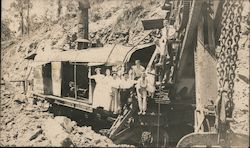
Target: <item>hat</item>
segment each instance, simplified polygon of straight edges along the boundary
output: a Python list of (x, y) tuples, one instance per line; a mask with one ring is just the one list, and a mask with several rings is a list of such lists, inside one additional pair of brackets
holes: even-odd
[(100, 72), (101, 68), (97, 67), (99, 68), (95, 68), (95, 72), (99, 70)]

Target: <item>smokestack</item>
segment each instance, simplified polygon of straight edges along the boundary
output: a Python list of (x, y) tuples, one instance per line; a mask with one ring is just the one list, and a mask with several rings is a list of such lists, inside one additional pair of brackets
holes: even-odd
[(78, 38), (77, 40), (78, 44), (77, 48), (78, 50), (87, 49), (88, 47), (88, 46), (89, 40), (88, 42), (89, 37), (87, 36), (89, 36), (88, 15), (88, 10), (90, 7), (89, 0), (78, 0), (79, 5), (78, 20)]

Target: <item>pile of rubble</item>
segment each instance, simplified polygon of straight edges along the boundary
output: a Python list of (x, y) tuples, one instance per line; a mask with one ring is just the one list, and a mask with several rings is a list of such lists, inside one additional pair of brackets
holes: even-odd
[(46, 101), (36, 100), (32, 98), (27, 99), (21, 92), (15, 92), (13, 87), (7, 89), (6, 85), (2, 85), (1, 92), (1, 118), (0, 116), (1, 124), (0, 129), (1, 133), (0, 142), (1, 140), (0, 146), (60, 146), (69, 147), (73, 146), (80, 147), (104, 147), (102, 146), (111, 147), (116, 147), (129, 146), (127, 145), (118, 145), (114, 144), (111, 140), (106, 137), (96, 133), (89, 127), (84, 126), (80, 128), (75, 121), (71, 121), (69, 118), (62, 116), (58, 116), (54, 117), (51, 113), (47, 112), (49, 105)]

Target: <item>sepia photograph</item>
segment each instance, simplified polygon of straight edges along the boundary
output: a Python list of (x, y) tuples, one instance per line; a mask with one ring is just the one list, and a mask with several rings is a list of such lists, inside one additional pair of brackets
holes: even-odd
[(202, 147), (249, 148), (249, 96), (250, 6), (249, 0), (1, 0), (1, 65), (0, 132), (0, 147), (145, 147), (198, 148)]

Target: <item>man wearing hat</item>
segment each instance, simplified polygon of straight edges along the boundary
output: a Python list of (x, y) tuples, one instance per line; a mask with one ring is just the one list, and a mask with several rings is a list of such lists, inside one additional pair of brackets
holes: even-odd
[(141, 65), (140, 60), (136, 60), (135, 63), (134, 67), (133, 65), (132, 68), (134, 76), (134, 79), (137, 80), (141, 77), (142, 74), (145, 70), (145, 68)]

